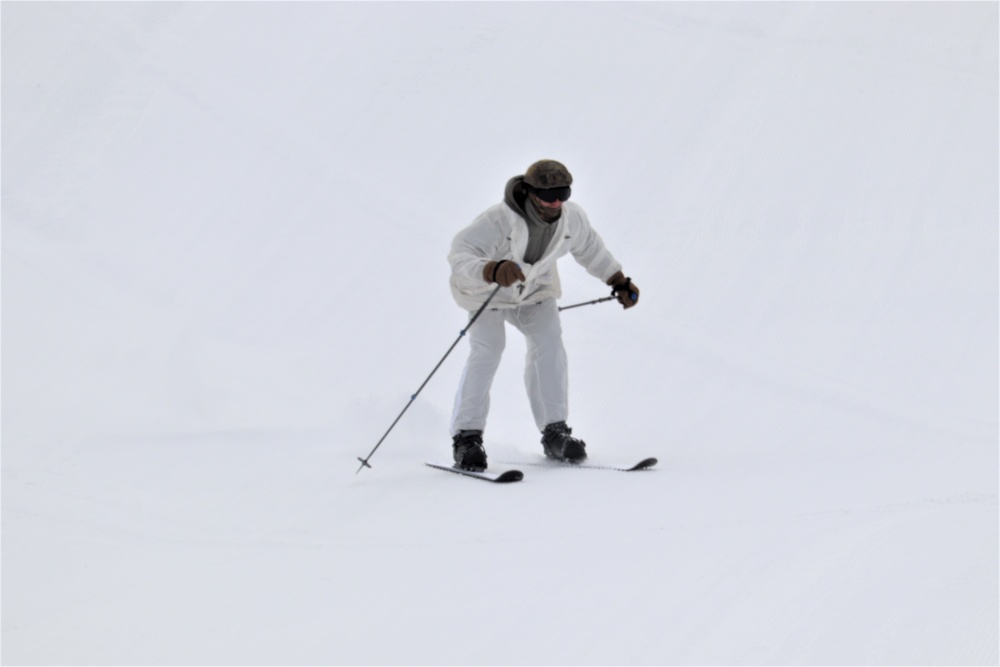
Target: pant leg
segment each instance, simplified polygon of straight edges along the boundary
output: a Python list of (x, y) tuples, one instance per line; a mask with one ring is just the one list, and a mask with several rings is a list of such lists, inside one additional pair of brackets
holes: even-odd
[(525, 384), (536, 425), (541, 432), (547, 424), (568, 420), (568, 361), (562, 338), (561, 322), (555, 299), (548, 299), (540, 303), (522, 307), (509, 312), (507, 319), (525, 335), (527, 347), (525, 374)]
[(501, 359), (506, 340), (505, 331), (505, 318), (503, 312), (496, 310), (485, 310), (468, 331), (469, 353), (460, 381), (454, 404), (450, 431), (453, 436), (463, 430), (485, 430), (490, 403), (490, 389)]

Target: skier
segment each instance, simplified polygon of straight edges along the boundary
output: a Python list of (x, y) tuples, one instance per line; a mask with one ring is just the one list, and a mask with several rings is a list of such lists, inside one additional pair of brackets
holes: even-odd
[(583, 208), (570, 200), (572, 176), (562, 163), (547, 159), (535, 162), (522, 174), (508, 180), (503, 201), (486, 210), (454, 238), (448, 258), (451, 268), (450, 287), (457, 304), (471, 313), (479, 309), (498, 284), (501, 288), (469, 332), (470, 352), (457, 390), (451, 424), (454, 461), (459, 468), (481, 471), (488, 467), (483, 438), (490, 402), (490, 390), (505, 344), (505, 323), (510, 323), (527, 338), (525, 383), (536, 425), (542, 433), (541, 443), (547, 458), (578, 463), (586, 459), (585, 442), (572, 436), (572, 429), (567, 425), (568, 411), (567, 360), (556, 299), (562, 295), (556, 261), (568, 253), (592, 275), (607, 283), (625, 310), (637, 304), (639, 291), (593, 229)]

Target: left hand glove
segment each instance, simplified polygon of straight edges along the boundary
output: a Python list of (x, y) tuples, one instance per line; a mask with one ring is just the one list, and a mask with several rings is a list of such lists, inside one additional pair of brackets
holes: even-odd
[(637, 304), (639, 297), (639, 289), (632, 283), (630, 278), (625, 276), (620, 270), (608, 280), (607, 284), (612, 287), (612, 296), (617, 297), (618, 302), (621, 303), (624, 309), (630, 308)]

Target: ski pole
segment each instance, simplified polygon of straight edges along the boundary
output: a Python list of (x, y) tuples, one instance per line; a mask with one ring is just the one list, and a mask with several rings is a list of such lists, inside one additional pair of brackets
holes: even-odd
[[(608, 301), (617, 300), (617, 296), (614, 290), (611, 296), (601, 298), (586, 302), (584, 302), (558, 308), (558, 311), (566, 310), (583, 306), (597, 304)], [(633, 302), (637, 300), (639, 295), (629, 290), (629, 296)]]
[(458, 337), (444, 355), (410, 399), (382, 437), (368, 455), (366, 458), (357, 457), (361, 464), (356, 474), (366, 467), (372, 468), (368, 461), (393, 429), (424, 388), (432, 377), (479, 317), (502, 287), (498, 285), (472, 317), (466, 327), (461, 330)]
[(604, 302), (605, 302), (617, 299), (614, 295), (586, 302), (579, 303), (569, 306), (559, 307), (558, 310), (561, 311), (588, 305), (598, 304)]

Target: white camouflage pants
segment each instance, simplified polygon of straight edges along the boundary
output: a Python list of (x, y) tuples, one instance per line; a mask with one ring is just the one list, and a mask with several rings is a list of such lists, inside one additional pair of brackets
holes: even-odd
[(485, 310), (468, 331), (470, 350), (456, 396), (451, 425), (451, 435), (463, 430), (485, 430), (490, 403), (490, 390), (506, 343), (506, 323), (510, 323), (526, 337), (527, 350), (524, 380), (536, 425), (541, 432), (547, 424), (568, 420), (568, 391), (567, 358), (563, 344), (560, 319), (555, 299), (548, 299), (540, 303), (527, 305), (514, 309)]

